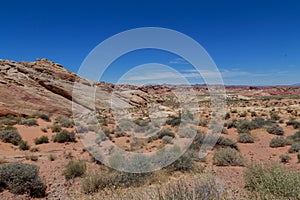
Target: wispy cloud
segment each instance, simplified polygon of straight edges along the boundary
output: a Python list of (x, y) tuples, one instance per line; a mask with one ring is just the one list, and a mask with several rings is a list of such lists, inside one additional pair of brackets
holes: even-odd
[(169, 64), (174, 64), (187, 65), (190, 63), (185, 60), (186, 59), (180, 58), (176, 58), (174, 59), (170, 61), (169, 60)]

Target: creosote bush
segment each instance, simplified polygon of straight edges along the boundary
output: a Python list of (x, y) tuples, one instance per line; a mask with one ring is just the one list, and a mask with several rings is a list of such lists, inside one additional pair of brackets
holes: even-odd
[(281, 154), (283, 155), (279, 155), (281, 156), (279, 157), (281, 162), (284, 163), (288, 163), (291, 159), (291, 157), (290, 156), (286, 154)]
[(7, 189), (11, 192), (15, 194), (23, 194), (28, 193), (30, 196), (35, 197), (44, 197), (45, 195), (46, 188), (45, 184), (41, 181), (38, 172), (38, 167), (35, 165), (19, 163), (10, 163), (12, 164), (7, 164), (2, 166), (0, 169), (0, 187), (2, 186), (3, 189)]
[(290, 153), (294, 153), (300, 151), (300, 142), (299, 142), (292, 144), (293, 145), (289, 148), (288, 152)]
[(213, 159), (213, 163), (218, 166), (243, 166), (244, 163), (242, 155), (236, 150), (231, 148), (225, 148), (227, 149), (223, 149), (217, 150), (214, 154)]
[(287, 141), (284, 137), (275, 137), (277, 138), (272, 138), (270, 142), (269, 146), (273, 148), (279, 147), (283, 147), (287, 145), (288, 142)]
[(284, 167), (278, 164), (274, 163), (267, 165), (260, 164), (256, 163), (252, 163), (245, 171), (244, 174), (245, 184), (247, 189), (258, 194), (259, 199), (300, 199), (300, 174), (296, 171), (291, 170)]
[(254, 143), (254, 138), (248, 133), (242, 133), (240, 134), (239, 135), (237, 141), (241, 143)]
[(35, 137), (34, 142), (36, 145), (45, 143), (49, 143), (49, 141), (48, 137), (44, 135), (44, 136), (39, 137), (41, 138), (36, 138)]
[(51, 120), (49, 116), (45, 114), (41, 114), (37, 116), (41, 119), (42, 119), (47, 122), (51, 122)]
[(66, 130), (63, 130), (61, 131), (54, 136), (53, 139), (54, 142), (62, 143), (67, 142), (76, 142), (75, 133), (72, 131), (70, 132)]
[(217, 141), (216, 144), (217, 146), (222, 147), (228, 147), (238, 150), (238, 146), (237, 146), (236, 142), (232, 141), (231, 139), (220, 136)]
[(23, 151), (31, 149), (30, 148), (30, 147), (27, 142), (28, 141), (20, 141), (18, 145), (20, 150), (24, 150)]
[(59, 117), (55, 119), (55, 122), (61, 125), (61, 127), (70, 128), (74, 126), (75, 124), (73, 120), (67, 117)]
[(1, 141), (6, 143), (10, 143), (14, 145), (18, 145), (18, 143), (22, 141), (22, 139), (20, 135), (16, 129), (13, 129), (13, 126), (11, 129), (6, 127), (6, 130), (0, 130), (0, 139)]
[(80, 177), (84, 175), (86, 171), (86, 165), (85, 161), (81, 160), (75, 161), (71, 160), (67, 165), (63, 173), (66, 179), (68, 180), (72, 179), (76, 177)]
[(34, 119), (22, 119), (19, 123), (20, 125), (31, 126), (38, 126), (38, 124), (36, 120)]
[(267, 132), (271, 134), (278, 135), (283, 135), (284, 133), (283, 129), (281, 127), (275, 126), (271, 126), (267, 128)]

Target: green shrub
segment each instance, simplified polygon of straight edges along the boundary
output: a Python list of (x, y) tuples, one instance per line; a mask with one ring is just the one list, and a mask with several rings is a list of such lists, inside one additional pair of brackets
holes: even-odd
[(37, 116), (41, 119), (42, 119), (47, 122), (51, 122), (51, 120), (48, 115), (44, 114), (41, 114)]
[(37, 147), (31, 147), (30, 150), (30, 152), (38, 152), (39, 150), (39, 148)]
[(276, 121), (280, 119), (280, 117), (277, 113), (273, 112), (271, 112), (270, 115), (271, 120), (276, 120)]
[(279, 135), (283, 135), (284, 133), (283, 129), (281, 127), (275, 126), (271, 126), (267, 128), (267, 132), (271, 134)]
[(34, 119), (22, 119), (19, 123), (20, 125), (31, 126), (38, 126), (38, 124), (36, 120)]
[(68, 180), (72, 179), (76, 177), (80, 177), (84, 175), (86, 171), (86, 164), (83, 160), (73, 161), (74, 160), (70, 161), (69, 162), (66, 167), (63, 173), (66, 179)]
[(283, 147), (287, 145), (287, 140), (283, 137), (275, 137), (277, 138), (272, 138), (270, 142), (269, 146), (273, 148), (279, 147)]
[(300, 142), (299, 142), (292, 144), (293, 145), (289, 148), (288, 152), (290, 153), (294, 153), (300, 151)]
[(283, 163), (288, 163), (291, 159), (292, 158), (288, 155), (285, 154), (281, 155), (280, 156), (280, 161)]
[(194, 169), (195, 166), (193, 156), (188, 152), (187, 152), (182, 155), (175, 161), (173, 163), (166, 167), (168, 170), (175, 171), (189, 171), (193, 169)]
[(158, 132), (158, 138), (161, 139), (165, 136), (168, 136), (174, 138), (175, 136), (175, 134), (170, 130), (172, 129), (167, 129), (169, 128), (165, 129), (164, 129)]
[(36, 138), (34, 139), (34, 143), (37, 145), (45, 143), (49, 143), (49, 141), (48, 137), (44, 135), (44, 136), (39, 137), (41, 138)]
[(16, 129), (7, 129), (9, 130), (4, 130), (0, 131), (0, 139), (1, 141), (6, 143), (10, 143), (14, 145), (18, 145), (19, 141), (20, 143), (22, 139), (20, 135)]
[(167, 136), (163, 136), (162, 141), (163, 144), (172, 144), (173, 142), (173, 137)]
[(237, 150), (230, 148), (225, 148), (227, 149), (223, 149), (217, 150), (214, 154), (213, 159), (213, 163), (218, 166), (242, 166), (244, 161), (242, 156)]
[(46, 188), (45, 184), (41, 181), (38, 172), (38, 167), (35, 165), (19, 163), (10, 163), (12, 164), (7, 164), (1, 167), (0, 170), (0, 185), (2, 185), (4, 189), (8, 189), (11, 192), (15, 194), (25, 194), (27, 193), (31, 195), (29, 196), (36, 197), (44, 197), (45, 195)]
[(298, 162), (300, 162), (300, 151), (298, 151), (297, 158), (298, 158)]
[(244, 174), (245, 184), (247, 189), (258, 194), (260, 198), (258, 199), (300, 199), (300, 174), (296, 171), (291, 170), (279, 165), (280, 164), (273, 163), (269, 165), (265, 165), (259, 164), (254, 163), (246, 169)]
[(288, 139), (290, 139), (296, 141), (300, 141), (300, 131), (297, 132), (293, 135), (288, 137)]
[(54, 161), (57, 157), (57, 156), (53, 154), (49, 154), (48, 157), (49, 161)]
[(293, 126), (294, 129), (296, 129), (300, 128), (300, 122), (299, 122), (294, 119), (291, 119), (285, 123), (287, 124), (285, 125), (289, 126)]
[(59, 117), (55, 119), (56, 123), (58, 123), (62, 126), (60, 127), (71, 128), (75, 125), (75, 124), (73, 120), (68, 118), (69, 117)]
[(217, 141), (216, 144), (217, 146), (224, 147), (228, 147), (238, 150), (238, 146), (237, 146), (236, 142), (235, 142), (228, 138), (223, 138), (225, 137), (220, 136)]
[(226, 120), (230, 119), (231, 115), (230, 117), (230, 113), (227, 112), (225, 115), (225, 120)]
[(248, 133), (243, 133), (239, 134), (239, 135), (237, 139), (238, 142), (243, 143), (254, 143), (254, 138)]
[(47, 133), (47, 128), (41, 128), (41, 131), (45, 133)]
[(18, 145), (20, 150), (24, 150), (23, 151), (31, 149), (30, 148), (30, 147), (27, 142), (28, 141), (20, 141)]
[(174, 116), (170, 116), (168, 120), (167, 119), (166, 124), (173, 126), (171, 127), (179, 126), (181, 122), (181, 116), (178, 117)]
[(51, 126), (51, 131), (54, 132), (58, 133), (59, 132), (62, 130), (60, 125), (56, 124), (53, 124), (53, 126)]
[(76, 142), (75, 133), (72, 131), (70, 132), (66, 130), (63, 130), (61, 131), (54, 136), (53, 141), (56, 142), (60, 143), (69, 142)]
[(106, 176), (103, 172), (97, 171), (93, 171), (93, 172), (85, 176), (82, 181), (82, 189), (84, 193), (88, 194), (96, 192), (101, 189), (103, 189), (107, 186), (106, 183), (110, 180), (107, 180), (108, 176)]
[(79, 133), (86, 133), (90, 130), (85, 126), (81, 125), (77, 125), (76, 128), (76, 132)]

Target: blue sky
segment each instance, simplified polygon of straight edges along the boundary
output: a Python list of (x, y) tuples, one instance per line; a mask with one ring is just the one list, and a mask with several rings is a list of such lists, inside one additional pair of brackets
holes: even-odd
[[(55, 62), (63, 64), (67, 69), (76, 72), (89, 52), (102, 41), (118, 33), (129, 29), (143, 27), (162, 27), (172, 29), (183, 33), (194, 39), (202, 45), (210, 55), (218, 67), (226, 85), (270, 85), (299, 83), (300, 67), (300, 1), (294, 0), (256, 0), (218, 1), (212, 0), (200, 1), (70, 1), (35, 1), (31, 0), (23, 1), (1, 1), (0, 24), (1, 28), (0, 41), (0, 58), (21, 61), (29, 61), (45, 57)], [(169, 66), (183, 74), (191, 83), (201, 83), (202, 79), (196, 74), (191, 65), (177, 56), (167, 52), (151, 50), (140, 50), (121, 57), (112, 64), (104, 75), (101, 80), (112, 82), (129, 82), (139, 78), (135, 77), (141, 73), (167, 81), (170, 74), (156, 66), (152, 69), (138, 71), (131, 73), (131, 77), (125, 73), (133, 67), (147, 63), (158, 63)], [(167, 77), (162, 77), (164, 73)], [(122, 81), (118, 80), (123, 77)]]

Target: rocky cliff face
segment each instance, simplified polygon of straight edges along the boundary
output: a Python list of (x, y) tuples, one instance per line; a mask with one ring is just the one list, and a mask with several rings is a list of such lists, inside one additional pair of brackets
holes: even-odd
[[(27, 115), (40, 114), (44, 113), (50, 115), (72, 115), (72, 100), (78, 108), (87, 109), (97, 109), (102, 110), (110, 107), (113, 99), (114, 107), (120, 110), (135, 108), (142, 110), (150, 103), (160, 104), (162, 106), (167, 106), (174, 101), (174, 97), (173, 90), (192, 90), (205, 99), (209, 100), (207, 87), (204, 85), (197, 85), (192, 87), (186, 86), (174, 86), (170, 85), (152, 86), (144, 86), (140, 87), (131, 85), (116, 85), (102, 82), (96, 83), (86, 80), (67, 70), (62, 65), (43, 59), (38, 59), (34, 62), (17, 62), (6, 60), (0, 60), (0, 116), (7, 115)], [(225, 87), (229, 98), (235, 98), (238, 94), (248, 98), (260, 96), (285, 95), (300, 95), (300, 87), (294, 86), (262, 87), (240, 86)], [(80, 92), (74, 98), (73, 91), (74, 82), (76, 82), (80, 88)]]

